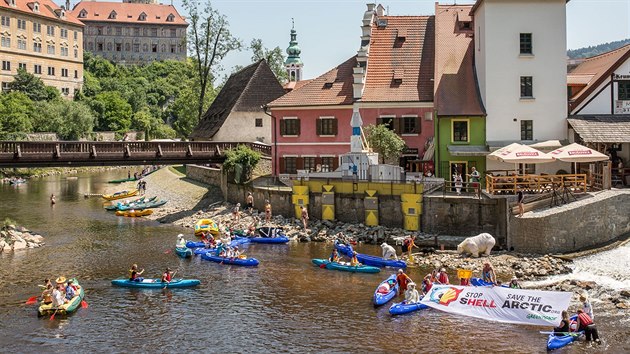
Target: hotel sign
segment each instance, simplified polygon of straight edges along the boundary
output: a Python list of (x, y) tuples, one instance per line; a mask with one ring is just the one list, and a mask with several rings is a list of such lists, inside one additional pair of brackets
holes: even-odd
[(630, 74), (613, 74), (613, 80), (630, 80)]
[(615, 103), (615, 114), (630, 114), (630, 101), (626, 100), (616, 100)]

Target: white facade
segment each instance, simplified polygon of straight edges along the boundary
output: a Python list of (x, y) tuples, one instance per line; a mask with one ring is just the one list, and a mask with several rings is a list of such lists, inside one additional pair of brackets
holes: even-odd
[[(533, 140), (541, 141), (555, 139), (567, 139), (566, 36), (566, 17), (565, 0), (481, 0), (474, 14), (475, 38), (475, 63), (481, 96), (487, 112), (486, 123), (486, 141), (521, 141), (521, 120), (533, 120)], [(520, 33), (532, 33), (532, 55), (521, 55), (520, 50)], [(533, 87), (533, 98), (521, 98), (521, 77), (532, 77)]]
[[(220, 142), (252, 142), (259, 141), (267, 144), (271, 144), (271, 137), (272, 125), (271, 118), (262, 111), (258, 112), (235, 112), (231, 112), (215, 135), (210, 140)], [(262, 119), (262, 126), (256, 126), (256, 119)]]
[(605, 114), (630, 114), (630, 101), (619, 101), (618, 90), (619, 81), (630, 81), (630, 59), (615, 69), (612, 77), (607, 77), (605, 81), (601, 84), (587, 97), (576, 107), (571, 112), (572, 115)]

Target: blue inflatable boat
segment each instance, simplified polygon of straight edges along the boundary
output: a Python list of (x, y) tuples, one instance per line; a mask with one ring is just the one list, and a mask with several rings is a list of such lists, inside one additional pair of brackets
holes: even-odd
[[(399, 260), (390, 260), (384, 259), (380, 257), (374, 256), (358, 253), (357, 256), (358, 261), (366, 265), (381, 267), (406, 268), (407, 266), (406, 262)], [(335, 247), (343, 254), (351, 258), (353, 250), (351, 246), (341, 244), (336, 242)]]
[[(385, 304), (394, 298), (398, 292), (399, 288), (399, 284), (396, 281), (396, 274), (393, 274), (378, 285), (377, 289), (374, 291), (373, 302), (374, 306), (380, 306)], [(389, 284), (390, 288), (389, 293), (381, 293), (377, 290), (384, 284)]]
[(334, 262), (330, 262), (329, 260), (321, 259), (313, 259), (312, 262), (321, 268), (326, 268), (326, 269), (343, 271), (359, 273), (376, 273), (380, 272), (380, 268), (370, 266), (362, 265), (356, 266), (352, 266), (349, 264), (345, 264)]
[(177, 255), (183, 258), (187, 258), (192, 257), (193, 253), (192, 249), (187, 247), (179, 248), (181, 247), (176, 247), (175, 250)]
[(171, 288), (181, 288), (198, 286), (200, 283), (200, 281), (196, 279), (175, 279), (168, 283), (161, 282), (161, 279), (145, 279), (142, 281), (131, 281), (128, 279), (116, 279), (111, 281), (112, 285), (123, 287), (134, 288), (156, 289)]
[(207, 252), (203, 254), (202, 253), (201, 258), (205, 260), (223, 264), (243, 266), (255, 266), (259, 265), (259, 261), (254, 258), (248, 258), (244, 259), (238, 258), (231, 258), (216, 256), (211, 252)]
[(252, 243), (276, 244), (277, 244), (289, 242), (289, 238), (285, 236), (280, 236), (276, 237), (252, 237), (248, 240)]
[(428, 308), (428, 306), (423, 304), (419, 302), (418, 303), (408, 304), (404, 302), (400, 302), (402, 303), (395, 303), (390, 307), (389, 312), (392, 315), (401, 315), (409, 313)]

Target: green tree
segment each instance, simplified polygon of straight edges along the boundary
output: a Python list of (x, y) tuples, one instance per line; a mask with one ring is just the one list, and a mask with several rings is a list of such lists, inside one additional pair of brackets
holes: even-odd
[(99, 56), (95, 56), (91, 53), (86, 51), (84, 53), (84, 69), (89, 72), (100, 78), (107, 77), (111, 77), (116, 76), (117, 72), (117, 67), (112, 63), (106, 59)]
[(379, 153), (381, 159), (381, 163), (385, 163), (385, 161), (390, 161), (395, 158), (398, 158), (405, 147), (405, 143), (403, 139), (396, 134), (393, 130), (389, 129), (386, 125), (381, 124), (379, 125), (368, 125), (366, 128), (366, 139), (369, 145), (375, 152)]
[(21, 92), (25, 94), (33, 101), (40, 101), (45, 100), (49, 98), (49, 94), (46, 89), (45, 85), (41, 79), (32, 74), (27, 72), (25, 69), (19, 68), (15, 76), (13, 81), (9, 83), (9, 89), (12, 91), (16, 91)]
[(257, 165), (261, 158), (261, 154), (244, 145), (238, 145), (237, 148), (225, 151), (226, 159), (223, 164), (223, 170), (230, 172), (236, 172), (240, 170), (241, 176), (240, 181), (246, 181), (250, 179), (254, 169)]
[(193, 55), (196, 68), (196, 77), (200, 85), (199, 96), (196, 100), (198, 120), (203, 114), (206, 91), (207, 88), (212, 85), (212, 72), (214, 65), (221, 61), (229, 52), (240, 49), (242, 45), (240, 40), (233, 36), (229, 30), (229, 24), (225, 16), (220, 14), (217, 10), (213, 9), (210, 0), (207, 0), (204, 8), (199, 4), (199, 0), (183, 0), (183, 5), (189, 15), (188, 17), (190, 34), (188, 36), (190, 50)]
[(81, 102), (75, 102), (63, 100), (61, 102), (61, 106), (64, 111), (63, 116), (64, 117), (63, 122), (58, 132), (61, 138), (67, 140), (78, 140), (87, 137), (92, 133), (95, 123), (95, 116), (89, 107), (85, 104)]
[[(176, 132), (178, 137), (187, 139), (198, 124), (199, 120), (197, 107), (189, 103), (195, 101), (200, 96), (198, 92), (200, 89), (199, 85), (193, 84), (194, 85), (183, 88), (173, 103), (169, 107), (168, 112), (174, 120), (172, 125)], [(216, 96), (216, 91), (209, 89), (204, 98), (203, 110), (206, 111)]]
[(262, 59), (265, 59), (280, 83), (286, 83), (288, 80), (288, 76), (284, 64), (285, 60), (284, 51), (278, 46), (272, 49), (269, 49), (264, 46), (261, 39), (254, 39), (251, 41), (250, 48), (253, 53), (251, 60), (252, 62), (256, 62)]
[(106, 91), (96, 95), (90, 104), (96, 115), (97, 125), (100, 130), (108, 131), (107, 130), (123, 133), (128, 131), (131, 126), (132, 110), (131, 105), (125, 100), (124, 100), (119, 92)]
[(0, 135), (4, 139), (10, 139), (16, 133), (27, 133), (32, 132), (32, 125), (31, 118), (33, 111), (33, 103), (29, 97), (24, 93), (16, 91), (3, 94), (0, 94), (0, 125), (2, 128)]

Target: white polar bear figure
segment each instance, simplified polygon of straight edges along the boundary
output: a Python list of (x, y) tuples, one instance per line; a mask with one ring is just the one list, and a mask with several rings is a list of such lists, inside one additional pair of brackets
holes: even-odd
[(493, 236), (487, 233), (482, 233), (476, 236), (467, 238), (462, 242), (458, 245), (457, 250), (459, 254), (471, 254), (472, 257), (477, 258), (481, 254), (489, 257), (491, 250), (494, 246), (496, 242)]
[(392, 258), (396, 260), (398, 260), (395, 249), (391, 246), (386, 243), (382, 243), (381, 245), (382, 249), (382, 258), (386, 259), (390, 259)]

